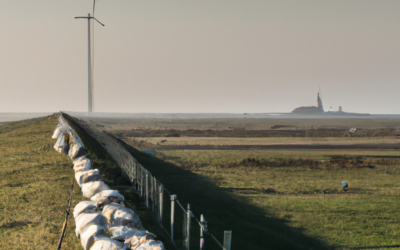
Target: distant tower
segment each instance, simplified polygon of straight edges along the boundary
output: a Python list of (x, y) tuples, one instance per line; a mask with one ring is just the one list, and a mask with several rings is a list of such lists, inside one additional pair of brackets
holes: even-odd
[(343, 107), (339, 106), (339, 112), (342, 112), (342, 108)]
[(318, 108), (323, 110), (323, 107), (322, 100), (319, 95), (319, 94), (318, 92), (317, 101), (317, 106)]

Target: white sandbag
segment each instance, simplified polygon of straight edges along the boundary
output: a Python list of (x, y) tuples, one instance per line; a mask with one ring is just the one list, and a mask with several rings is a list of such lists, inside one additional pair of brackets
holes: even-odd
[(57, 127), (52, 136), (53, 139), (57, 138), (60, 136), (60, 132), (61, 134), (62, 132), (59, 127)]
[[(80, 156), (84, 156), (85, 152), (84, 151), (84, 147), (81, 146), (77, 144), (73, 144), (70, 148), (68, 154), (68, 156), (72, 159), (74, 159), (80, 157)], [(80, 155), (81, 154), (83, 155)]]
[(83, 183), (81, 187), (83, 196), (89, 198), (102, 191), (106, 190), (110, 190), (110, 188), (104, 182), (100, 180), (101, 181), (94, 181), (86, 183)]
[(115, 203), (111, 203), (103, 206), (102, 214), (106, 219), (106, 224), (107, 228), (111, 228), (121, 226), (125, 226), (130, 227), (137, 230), (145, 230), (137, 214), (135, 214), (133, 210), (120, 205)]
[(81, 241), (81, 243), (84, 250), (88, 250), (92, 248), (90, 247), (93, 243), (95, 239), (96, 236), (101, 234), (105, 231), (104, 230), (103, 226), (97, 225), (91, 225), (80, 235)]
[(96, 194), (90, 198), (96, 205), (97, 206), (107, 204), (112, 202), (117, 203), (123, 204), (124, 198), (118, 191), (119, 190), (106, 190)]
[(101, 179), (100, 173), (99, 170), (95, 169), (94, 170), (80, 171), (79, 171), (75, 173), (75, 177), (76, 181), (81, 188), (82, 184), (92, 181), (100, 181)]
[(81, 201), (75, 206), (73, 214), (74, 218), (76, 219), (78, 215), (79, 215), (87, 210), (92, 210), (96, 209), (96, 208), (95, 204), (91, 201)]
[(109, 238), (103, 235), (98, 235), (94, 237), (95, 242), (91, 248), (90, 246), (90, 250), (118, 250), (122, 249), (124, 244), (115, 240)]
[(73, 132), (71, 134), (71, 144), (75, 144), (79, 146), (80, 147), (84, 148), (84, 145), (79, 137)]
[(80, 235), (84, 233), (92, 225), (102, 226), (103, 230), (105, 225), (105, 220), (101, 213), (96, 211), (87, 209), (85, 212), (79, 214), (75, 219), (76, 228), (75, 232), (77, 237), (80, 238)]
[(54, 148), (56, 150), (60, 153), (62, 153), (63, 146), (64, 140), (64, 136), (61, 132), (61, 134), (58, 138), (57, 142), (55, 143)]
[(91, 161), (85, 156), (83, 156), (78, 158), (73, 161), (74, 166), (73, 168), (75, 172), (75, 173), (81, 171), (86, 171), (91, 169)]
[(139, 238), (148, 235), (154, 238), (156, 238), (156, 235), (144, 230), (137, 230), (133, 228), (125, 226), (120, 226), (116, 227), (113, 227), (108, 229), (111, 235), (111, 238), (120, 241), (126, 241), (124, 240), (134, 237), (132, 236), (136, 236)]
[(134, 236), (126, 240), (125, 239), (125, 244), (129, 244), (128, 245), (131, 249), (140, 250), (165, 250), (165, 248), (162, 242), (160, 241), (155, 240), (151, 235), (146, 235), (142, 237)]

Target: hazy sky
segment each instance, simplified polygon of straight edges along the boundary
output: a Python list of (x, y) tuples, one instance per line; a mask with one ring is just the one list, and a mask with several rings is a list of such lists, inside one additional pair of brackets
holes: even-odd
[[(95, 16), (107, 26), (95, 25), (95, 111), (106, 112), (289, 112), (296, 107), (306, 105), (316, 105), (316, 95), (320, 86), (325, 110), (332, 106), (335, 111), (340, 104), (345, 112), (400, 113), (400, 1), (370, 0), (293, 1), (243, 0), (179, 0), (101, 0), (96, 2)], [(74, 20), (74, 16), (83, 16), (92, 11), (93, 0), (0, 0), (0, 112), (42, 112), (63, 110), (87, 111), (87, 21), (82, 19)]]

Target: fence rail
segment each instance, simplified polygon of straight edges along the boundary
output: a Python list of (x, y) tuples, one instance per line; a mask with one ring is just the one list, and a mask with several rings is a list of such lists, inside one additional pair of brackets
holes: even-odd
[[(218, 246), (224, 250), (231, 250), (232, 231), (224, 231), (223, 245), (218, 241), (214, 235), (209, 232), (205, 218), (202, 214), (199, 220), (191, 211), (190, 204), (187, 204), (187, 209), (184, 208), (179, 201), (176, 194), (172, 194), (152, 173), (145, 168), (112, 136), (101, 132), (79, 119), (69, 116), (77, 124), (100, 143), (121, 168), (130, 181), (137, 194), (142, 197), (146, 206), (154, 212), (159, 224), (169, 236), (174, 246), (178, 245), (176, 240), (175, 223), (176, 219), (175, 206), (176, 203), (183, 213), (182, 234), (182, 250), (194, 249), (190, 245), (191, 242), (190, 237), (191, 236), (192, 218), (196, 220), (200, 230), (200, 235), (199, 239), (200, 245), (200, 249), (204, 249), (204, 233), (209, 234)], [(168, 194), (171, 202), (170, 225), (170, 232), (163, 227), (164, 213), (164, 197), (166, 192)]]

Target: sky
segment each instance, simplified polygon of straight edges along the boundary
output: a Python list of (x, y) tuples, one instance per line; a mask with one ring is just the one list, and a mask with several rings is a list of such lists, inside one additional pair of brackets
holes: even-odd
[[(275, 0), (197, 0), (192, 1), (164, 0), (97, 0), (95, 15), (105, 26), (94, 24), (94, 111), (99, 112), (197, 113), (204, 112), (248, 113), (291, 112), (295, 107), (317, 105), (317, 93), (320, 88), (325, 111), (336, 110), (342, 105), (344, 111), (380, 114), (400, 114), (399, 96), (400, 90), (400, 1), (340, 0)], [(30, 112), (87, 111), (87, 20), (74, 18), (92, 13), (93, 0), (70, 0), (66, 1), (44, 0), (0, 0), (0, 112)]]

